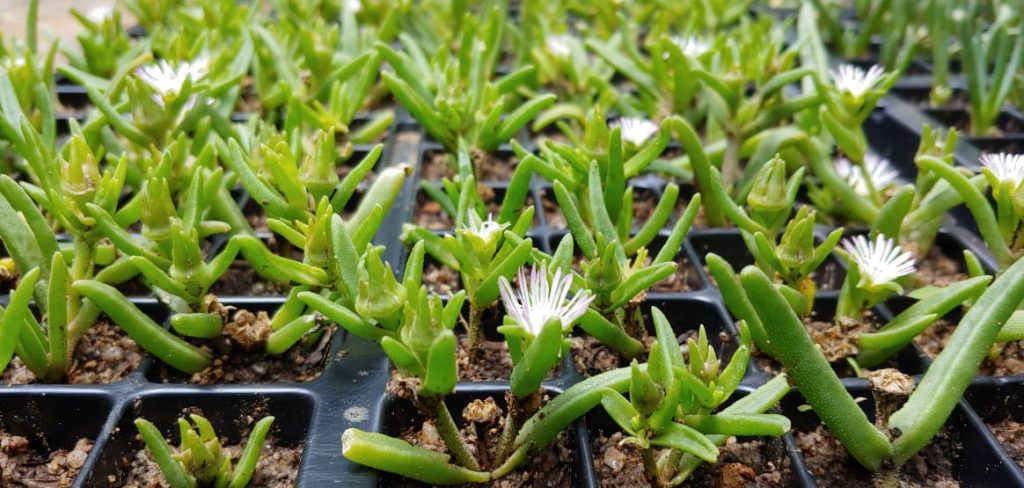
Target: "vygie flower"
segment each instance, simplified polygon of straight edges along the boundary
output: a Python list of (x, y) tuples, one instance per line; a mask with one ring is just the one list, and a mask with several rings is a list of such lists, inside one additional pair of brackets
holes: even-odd
[(465, 230), (471, 232), (482, 239), (489, 241), (497, 237), (507, 226), (507, 224), (500, 224), (493, 220), (493, 214), (489, 214), (487, 219), (483, 220), (474, 212), (468, 212), (468, 222)]
[(0, 64), (9, 69), (13, 69), (21, 67), (25, 65), (25, 60), (21, 57), (13, 57), (13, 56), (6, 59), (0, 59)]
[(860, 235), (844, 240), (843, 245), (851, 260), (857, 264), (861, 277), (860, 287), (870, 288), (892, 282), (899, 278), (915, 272), (914, 258), (911, 254), (904, 251), (896, 245), (895, 240), (879, 234), (873, 243), (869, 241), (867, 237)]
[(570, 41), (570, 36), (565, 34), (561, 34), (557, 35), (550, 35), (545, 38), (545, 45), (547, 49), (551, 54), (560, 58), (568, 58), (571, 52)]
[(493, 254), (497, 247), (498, 242), (503, 232), (508, 226), (508, 224), (501, 224), (493, 220), (489, 213), (487, 220), (483, 220), (475, 211), (470, 211), (465, 225), (457, 231), (468, 239), (473, 249), (478, 255), (489, 256)]
[(874, 65), (866, 71), (856, 66), (848, 64), (844, 64), (830, 71), (830, 75), (836, 87), (842, 92), (857, 98), (862, 96), (872, 89), (885, 73), (884, 69), (879, 66)]
[(112, 6), (108, 5), (103, 5), (94, 8), (89, 11), (86, 16), (89, 20), (96, 23), (100, 23), (107, 19), (113, 14), (113, 10)]
[(579, 293), (570, 299), (567, 298), (572, 281), (572, 274), (563, 275), (561, 269), (557, 269), (550, 280), (546, 264), (542, 264), (539, 269), (535, 266), (531, 268), (528, 278), (523, 266), (518, 272), (519, 288), (518, 295), (504, 276), (499, 278), (499, 290), (508, 315), (528, 331), (535, 336), (539, 334), (546, 323), (553, 318), (559, 318), (564, 330), (583, 315), (594, 298), (588, 289)]
[[(864, 164), (868, 180), (876, 191), (881, 191), (898, 178), (898, 173), (893, 169), (887, 159), (869, 153), (865, 157)], [(869, 188), (865, 181), (863, 172), (851, 162), (845, 158), (840, 158), (836, 163), (836, 171), (850, 186), (856, 192), (862, 195), (870, 195)]]
[(1020, 154), (1002, 153), (995, 154), (983, 154), (980, 158), (980, 163), (991, 172), (991, 177), (995, 179), (997, 183), (1009, 184), (1014, 188), (1018, 187), (1024, 180), (1024, 155)]
[(681, 36), (675, 35), (670, 38), (672, 43), (679, 47), (683, 54), (687, 56), (699, 56), (710, 50), (710, 43), (703, 39), (693, 36)]
[[(206, 58), (199, 58), (192, 62), (182, 62), (176, 67), (171, 65), (168, 61), (164, 60), (139, 68), (136, 73), (139, 78), (164, 97), (176, 94), (180, 92), (186, 80), (190, 79), (195, 82), (203, 78), (207, 74), (208, 64)], [(163, 104), (162, 98), (157, 97), (158, 103)]]
[(610, 125), (613, 127), (617, 126), (621, 127), (621, 135), (622, 139), (635, 145), (639, 145), (645, 142), (654, 134), (658, 132), (659, 128), (655, 123), (647, 119), (638, 117), (622, 117)]

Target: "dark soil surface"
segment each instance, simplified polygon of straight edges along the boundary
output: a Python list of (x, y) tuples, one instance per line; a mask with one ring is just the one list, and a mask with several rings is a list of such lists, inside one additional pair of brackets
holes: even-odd
[(623, 433), (617, 432), (607, 437), (602, 432), (592, 438), (591, 445), (594, 466), (599, 484), (602, 488), (631, 487), (655, 487), (647, 477), (642, 458), (641, 450), (633, 443), (619, 444), (624, 438)]
[(472, 155), (478, 181), (497, 181), (506, 182), (510, 180), (513, 173), (518, 162), (518, 158), (513, 154), (507, 153), (486, 153), (478, 151), (473, 151)]
[(442, 205), (429, 197), (426, 193), (421, 191), (417, 193), (416, 204), (414, 210), (413, 223), (424, 228), (432, 230), (443, 230), (452, 229), (454, 226), (452, 219), (443, 209)]
[(459, 273), (448, 267), (435, 262), (429, 259), (425, 259), (423, 275), (423, 283), (426, 285), (429, 292), (453, 294), (461, 289), (461, 279)]
[(120, 292), (127, 297), (152, 296), (152, 290), (140, 279), (137, 277), (114, 286)]
[[(629, 365), (630, 361), (622, 357), (613, 349), (605, 345), (596, 339), (580, 331), (580, 335), (571, 338), (571, 351), (573, 363), (578, 373), (586, 377), (592, 376)], [(687, 341), (690, 337), (696, 339), (698, 331), (694, 329), (679, 334), (677, 339), (685, 359), (689, 360)], [(645, 351), (635, 359), (641, 363), (645, 362), (649, 351), (656, 338), (652, 335), (647, 335), (641, 340), (644, 344)], [(724, 330), (719, 333), (719, 340), (721, 344), (729, 344), (730, 338)], [(728, 361), (730, 355), (719, 350), (720, 358), (724, 364)]]
[[(566, 432), (560, 432), (553, 443), (542, 451), (529, 457), (527, 461), (516, 470), (502, 478), (483, 485), (471, 485), (507, 488), (546, 487), (567, 487), (576, 485), (572, 467), (575, 455), (571, 445), (571, 436)], [(475, 400), (468, 404), (461, 413), (452, 411), (455, 420), (465, 426), (460, 431), (484, 469), (492, 469), (496, 463), (495, 453), (507, 416), (505, 404), (499, 405), (492, 397), (481, 400)], [(399, 437), (415, 445), (448, 454), (447, 446), (441, 438), (433, 421), (420, 418), (412, 421), (412, 425), (403, 430)], [(390, 474), (383, 474), (380, 486), (395, 487), (420, 487), (422, 484)], [(550, 399), (545, 396), (541, 402), (546, 402)]]
[[(416, 203), (414, 210), (413, 223), (424, 228), (432, 230), (450, 230), (454, 228), (454, 223), (451, 217), (445, 213), (441, 205), (428, 196), (424, 191), (417, 192)], [(486, 207), (487, 213), (497, 219), (501, 209), (502, 200), (498, 198), (494, 188), (483, 184), (477, 184), (477, 190)], [(534, 201), (532, 196), (527, 196), (525, 207), (534, 206)], [(533, 219), (532, 227), (539, 227), (539, 218), (535, 212)]]
[(929, 251), (926, 256), (917, 263), (917, 274), (919, 286), (935, 286), (942, 287), (965, 280), (968, 276), (959, 263), (943, 253), (943, 251), (934, 245)]
[(480, 340), (477, 346), (477, 353), (475, 358), (471, 358), (468, 339), (464, 334), (459, 334), (457, 357), (459, 379), (473, 381), (508, 380), (514, 367), (505, 341), (493, 341), (485, 339)]
[(437, 181), (454, 176), (454, 161), (450, 162), (449, 157), (443, 150), (433, 150), (424, 152), (422, 164), (420, 170), (420, 176), (423, 180), (432, 181)]
[[(460, 334), (457, 353), (459, 380), (476, 381), (509, 380), (514, 366), (508, 351), (508, 345), (504, 340), (496, 341), (482, 339), (477, 346), (477, 355), (472, 361), (467, 336)], [(561, 374), (562, 364), (560, 361), (548, 376), (550, 378)]]
[[(812, 339), (840, 377), (856, 377), (856, 373), (846, 359), (854, 356), (858, 353), (857, 340), (860, 334), (873, 331), (877, 328), (876, 319), (873, 312), (869, 311), (865, 315), (865, 319), (861, 321), (842, 319), (839, 324), (831, 321), (823, 321), (805, 317), (804, 324)], [(774, 376), (783, 370), (781, 364), (771, 357), (755, 352), (754, 359), (761, 370)], [(874, 369), (889, 368), (898, 368), (894, 359), (889, 359)]]
[[(978, 370), (978, 375), (995, 376), (1006, 376), (1024, 374), (1024, 341), (1015, 341), (1003, 344), (996, 344), (990, 352), (989, 356), (983, 361)], [(931, 357), (936, 357), (945, 347), (956, 328), (956, 324), (944, 319), (940, 319), (915, 338), (915, 342)]]
[(541, 209), (544, 213), (545, 221), (548, 227), (555, 229), (566, 229), (567, 225), (564, 214), (562, 212), (552, 190), (545, 189), (541, 191)]
[[(873, 487), (871, 474), (858, 464), (832, 434), (819, 425), (815, 430), (808, 432), (795, 432), (796, 442), (802, 452), (808, 469), (821, 486)], [(936, 487), (949, 488), (961, 486), (954, 474), (954, 465), (953, 454), (961, 447), (955, 440), (951, 439), (948, 431), (944, 429), (923, 449), (901, 467), (899, 486), (929, 488)]]
[(329, 352), (329, 345), (337, 326), (327, 326), (313, 343), (308, 345), (301, 341), (281, 356), (271, 356), (264, 353), (265, 343), (271, 332), (270, 317), (264, 310), (254, 314), (246, 310), (236, 310), (232, 307), (215, 304), (210, 307), (210, 311), (217, 310), (225, 319), (222, 336), (217, 339), (196, 342), (215, 358), (209, 368), (191, 375), (182, 373), (161, 363), (156, 369), (155, 380), (164, 383), (216, 384), (239, 383), (286, 383), (311, 381), (321, 374)]
[[(754, 439), (739, 441), (735, 438), (731, 438), (720, 450), (718, 461), (715, 465), (704, 464), (696, 470), (686, 482), (685, 486), (728, 488), (751, 487), (774, 487), (785, 486), (790, 476), (790, 464), (780, 441)], [(624, 434), (617, 432), (609, 436), (600, 433), (592, 439), (593, 462), (600, 486), (606, 488), (635, 487), (654, 487), (652, 483), (647, 479), (640, 450), (632, 443), (620, 444)]]
[[(837, 290), (841, 289), (842, 283), (845, 278), (845, 271), (837, 262), (831, 261), (826, 261), (815, 271), (810, 276), (814, 283), (818, 291), (824, 291)], [(717, 282), (705, 264), (704, 270), (712, 284), (717, 287)], [(753, 258), (749, 258), (752, 265)], [(734, 265), (738, 271), (740, 267)]]
[(571, 337), (571, 352), (574, 365), (579, 373), (588, 377), (619, 368), (629, 364), (626, 360), (620, 357), (617, 352), (589, 335)]
[(1013, 460), (1021, 467), (1024, 468), (1024, 423), (1018, 422), (1008, 418), (1000, 422), (987, 424), (993, 433)]
[(642, 226), (649, 220), (657, 205), (658, 201), (657, 195), (653, 190), (645, 188), (634, 188), (633, 213), (633, 219), (632, 223), (634, 228), (638, 228)]
[[(658, 196), (651, 188), (635, 187), (634, 192), (632, 228), (637, 229), (643, 226), (650, 218), (658, 204)], [(541, 193), (541, 206), (548, 226), (555, 229), (567, 229), (567, 224), (564, 215), (553, 191), (545, 188)], [(675, 221), (670, 219), (666, 226), (670, 225)]]
[[(264, 447), (252, 478), (248, 486), (252, 488), (290, 488), (295, 486), (303, 450), (301, 446), (275, 446), (271, 439)], [(143, 448), (134, 452), (128, 467), (128, 477), (123, 486), (127, 488), (164, 488), (169, 486), (147, 449)], [(244, 449), (244, 443), (228, 445), (226, 439), (222, 439), (222, 448), (232, 459), (233, 467), (241, 456)]]
[(697, 269), (688, 257), (682, 256), (676, 256), (676, 262), (679, 266), (677, 270), (670, 276), (654, 285), (650, 290), (661, 292), (685, 292), (697, 290), (701, 288), (701, 281)]
[[(472, 155), (477, 182), (494, 181), (502, 182), (509, 181), (519, 159), (514, 155), (506, 152), (488, 153), (473, 150)], [(441, 150), (429, 150), (424, 153), (420, 176), (424, 179), (430, 181), (439, 181), (445, 177), (450, 178), (455, 174), (454, 159)]]
[(265, 280), (252, 268), (243, 261), (236, 261), (214, 284), (210, 289), (209, 293), (220, 296), (282, 296), (286, 295), (291, 286), (287, 284), (276, 283)]
[(0, 428), (0, 487), (24, 487), (29, 488), (44, 487), (65, 488), (71, 486), (79, 470), (84, 464), (94, 444), (91, 440), (83, 438), (78, 440), (72, 450), (59, 449), (47, 452), (40, 452), (24, 437), (13, 435)]
[[(125, 333), (118, 327), (106, 322), (99, 322), (88, 330), (80, 340), (73, 354), (66, 381), (70, 384), (110, 384), (121, 380), (138, 368), (145, 352)], [(38, 379), (17, 356), (4, 372), (0, 382), (6, 386), (37, 383)]]

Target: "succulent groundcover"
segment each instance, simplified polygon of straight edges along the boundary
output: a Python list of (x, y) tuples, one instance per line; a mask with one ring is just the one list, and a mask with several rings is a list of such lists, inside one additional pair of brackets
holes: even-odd
[(556, 0), (117, 0), (107, 7), (69, 11), (77, 34), (59, 38), (39, 22), (48, 2), (26, 0), (10, 10), (25, 20), (25, 35), (0, 34), (0, 429), (0, 485), (100, 487), (541, 486), (1024, 486), (1024, 16), (1018, 0), (610, 1)]

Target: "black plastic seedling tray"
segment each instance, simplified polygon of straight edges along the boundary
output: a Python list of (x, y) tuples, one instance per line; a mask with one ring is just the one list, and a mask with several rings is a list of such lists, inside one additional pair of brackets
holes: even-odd
[[(392, 367), (377, 345), (339, 330), (335, 331), (321, 375), (310, 382), (205, 386), (156, 383), (154, 359), (148, 358), (124, 380), (110, 385), (25, 385), (0, 389), (0, 427), (13, 434), (26, 436), (37, 449), (70, 448), (80, 436), (96, 442), (75, 483), (76, 488), (117, 486), (124, 474), (124, 460), (141, 446), (132, 422), (137, 415), (151, 419), (175, 442), (174, 419), (198, 407), (230, 441), (238, 441), (261, 414), (275, 415), (272, 442), (304, 448), (298, 476), (298, 487), (354, 487), (387, 486), (396, 479), (350, 462), (341, 455), (341, 433), (350, 426), (394, 435), (416, 422), (416, 412), (408, 404), (385, 393)], [(954, 455), (958, 479), (968, 486), (1024, 486), (1024, 475), (986, 425), (1008, 417), (1023, 421), (1024, 375), (1008, 377), (978, 377), (947, 423), (960, 445)], [(738, 268), (753, 262), (736, 230), (694, 229), (687, 236), (676, 261), (693, 269), (683, 292), (651, 291), (642, 307), (646, 315), (652, 305), (662, 309), (679, 335), (705, 325), (710, 339), (728, 355), (736, 343), (736, 328), (703, 264), (705, 252), (717, 252)], [(914, 61), (920, 74), (906, 77), (864, 125), (872, 150), (891, 160), (903, 179), (911, 182), (917, 173), (913, 161), (923, 122), (943, 122), (941, 114), (923, 112), (916, 102), (923, 86), (927, 97), (928, 64)], [(378, 167), (408, 163), (416, 167), (377, 236), (377, 243), (388, 247), (385, 259), (401, 270), (406, 252), (400, 241), (401, 224), (412, 221), (418, 199), (420, 170), (426, 154), (440, 149), (405, 111), (398, 109), (392, 131), (384, 138), (385, 150)], [(574, 454), (570, 477), (572, 486), (599, 487), (590, 445), (596, 432), (615, 429), (599, 407), (572, 425), (567, 434)], [(955, 258), (966, 248), (974, 252), (991, 272), (996, 266), (976, 234), (970, 216), (963, 208), (955, 209), (935, 242), (947, 256)], [(551, 250), (567, 232), (545, 213), (543, 201), (554, 202), (550, 185), (535, 177), (530, 186), (530, 197), (538, 209), (529, 235), (540, 249)], [(460, 382), (447, 401), (453, 412), (472, 399), (490, 397), (501, 400), (509, 387), (507, 381)], [(999, 138), (970, 138), (957, 149), (956, 160), (962, 165), (977, 169), (978, 152), (1016, 147), (1018, 134)], [(789, 486), (816, 486), (791, 433), (777, 440), (779, 451), (792, 466)], [(779, 406), (799, 432), (811, 429), (819, 422), (813, 412), (799, 408), (805, 401), (793, 390)], [(833, 256), (828, 264), (836, 269), (821, 285), (819, 316), (828, 315), (845, 272), (843, 261)], [(559, 373), (544, 382), (544, 391), (553, 397), (583, 379), (568, 354)], [(915, 344), (900, 352), (897, 363), (908, 373), (921, 374), (930, 362)], [(223, 297), (224, 303), (271, 311), (281, 304), (283, 297)], [(88, 98), (80, 87), (60, 83), (56, 91), (62, 103), (73, 108), (88, 107)], [(747, 394), (768, 379), (753, 360), (737, 395)], [(652, 175), (631, 182), (640, 191), (659, 199), (666, 182)], [(155, 319), (163, 322), (167, 312), (150, 297), (131, 298)], [(843, 382), (855, 397), (871, 398), (865, 379), (844, 377)], [(500, 203), (508, 182), (483, 180)], [(901, 308), (898, 302), (878, 307), (879, 316), (885, 321)], [(373, 146), (355, 146), (352, 161), (357, 161)], [(238, 203), (248, 211), (256, 211), (242, 191)], [(518, 138), (530, 150), (537, 146), (527, 133)], [(658, 247), (671, 227), (671, 221), (651, 247)], [(685, 203), (693, 189), (683, 189), (681, 199)], [(873, 407), (870, 400), (860, 403), (869, 413)], [(62, 119), (65, 131), (68, 119), (78, 115), (71, 113)], [(821, 225), (819, 239), (831, 229)], [(500, 156), (507, 157), (512, 151), (504, 146)]]
[[(953, 476), (964, 486), (1021, 486), (1024, 480), (1019, 469), (1004, 453), (985, 425), (966, 401), (961, 400), (945, 424), (950, 440)], [(788, 436), (794, 436), (813, 431), (821, 422), (812, 410), (803, 408), (804, 400), (795, 389), (780, 402), (782, 414), (791, 419), (794, 428)], [(858, 403), (871, 420), (875, 417), (875, 408), (868, 385), (847, 385), (847, 391), (855, 398), (864, 398)], [(801, 451), (799, 457), (799, 466), (806, 476), (802, 481), (804, 486), (819, 486), (812, 473), (808, 471)], [(852, 460), (846, 466), (850, 473), (858, 473), (863, 480), (870, 481), (870, 474)]]

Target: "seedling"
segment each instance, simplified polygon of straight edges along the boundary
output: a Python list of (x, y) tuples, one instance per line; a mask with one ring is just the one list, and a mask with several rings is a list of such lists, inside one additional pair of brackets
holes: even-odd
[(232, 460), (223, 449), (211, 423), (201, 415), (193, 414), (189, 416), (194, 426), (183, 417), (178, 420), (181, 442), (176, 451), (155, 425), (143, 418), (136, 419), (135, 424), (149, 451), (172, 488), (214, 487), (221, 488), (245, 488), (254, 474), (267, 436), (275, 418), (271, 416), (264, 417), (255, 424), (249, 434), (249, 438), (236, 467), (232, 468)]

